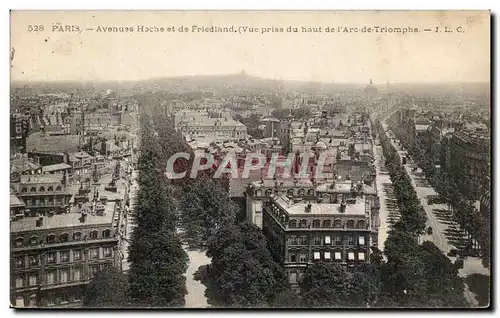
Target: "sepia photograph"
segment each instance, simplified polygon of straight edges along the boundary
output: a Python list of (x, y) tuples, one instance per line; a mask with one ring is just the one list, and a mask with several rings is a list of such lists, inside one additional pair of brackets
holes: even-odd
[(10, 10), (10, 306), (18, 312), (26, 308), (47, 309), (298, 309), (485, 309), (491, 308), (491, 174), (492, 168), (491, 11), (145, 11), (48, 11)]

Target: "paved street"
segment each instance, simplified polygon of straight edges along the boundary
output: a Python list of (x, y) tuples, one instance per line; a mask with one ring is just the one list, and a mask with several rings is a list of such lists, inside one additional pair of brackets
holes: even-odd
[(379, 214), (380, 223), (378, 235), (378, 248), (383, 252), (385, 242), (388, 236), (388, 233), (392, 227), (393, 224), (396, 223), (399, 217), (399, 212), (396, 199), (393, 192), (392, 182), (384, 164), (383, 151), (381, 145), (374, 145), (377, 190), (380, 201), (380, 216)]
[(136, 180), (139, 173), (135, 170), (133, 170), (132, 175), (132, 184), (130, 188), (130, 208), (128, 214), (127, 212), (127, 217), (125, 225), (126, 227), (125, 238), (122, 243), (122, 247), (121, 251), (123, 256), (122, 263), (122, 270), (125, 272), (129, 270), (130, 266), (128, 259), (128, 248), (130, 244), (130, 241), (133, 229), (135, 226), (133, 215), (134, 215), (136, 201), (137, 199), (138, 185)]
[(207, 257), (205, 251), (189, 250), (185, 245), (184, 247), (189, 257), (189, 261), (188, 268), (185, 274), (186, 278), (186, 285), (188, 293), (185, 298), (185, 308), (205, 308), (209, 307), (207, 300), (205, 296), (205, 291), (206, 287), (199, 281), (195, 279), (194, 274), (198, 271), (199, 267), (205, 265), (210, 264), (211, 260)]

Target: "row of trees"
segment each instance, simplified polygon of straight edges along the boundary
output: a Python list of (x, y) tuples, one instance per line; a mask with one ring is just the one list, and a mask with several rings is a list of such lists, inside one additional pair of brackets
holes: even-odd
[(376, 306), (391, 307), (466, 307), (467, 303), (463, 294), (463, 282), (458, 276), (458, 268), (432, 242), (426, 241), (419, 245), (418, 238), (423, 232), (425, 228), (426, 218), (425, 213), (415, 192), (410, 179), (403, 166), (395, 148), (393, 147), (380, 122), (376, 122), (375, 127), (380, 139), (385, 159), (385, 164), (389, 171), (397, 200), (401, 217), (389, 234), (384, 250), (387, 261), (383, 261), (380, 256), (377, 263), (383, 279), (383, 287), (380, 297), (375, 304)]
[(399, 221), (395, 224), (395, 228), (411, 234), (416, 237), (424, 233), (426, 222), (426, 215), (415, 190), (412, 184), (411, 180), (402, 164), (396, 149), (392, 146), (391, 141), (387, 137), (381, 124), (378, 121), (375, 125), (378, 132), (385, 159), (385, 166), (387, 167), (393, 186), (401, 217)]
[(391, 128), (412, 157), (422, 170), (426, 178), (442, 199), (448, 205), (448, 212), (453, 220), (458, 223), (467, 239), (467, 244), (466, 249), (476, 248), (480, 247), (481, 251), (481, 257), (485, 266), (489, 266), (490, 258), (490, 225), (489, 214), (484, 215), (480, 214), (474, 204), (482, 194), (490, 193), (490, 185), (489, 172), (485, 169), (479, 178), (479, 183), (468, 176), (466, 172), (468, 168), (467, 163), (460, 157), (455, 157), (438, 172), (435, 166), (436, 158), (445, 158), (448, 145), (444, 142), (438, 150), (436, 147), (430, 148), (421, 144), (417, 138), (409, 138), (402, 129), (393, 124)]

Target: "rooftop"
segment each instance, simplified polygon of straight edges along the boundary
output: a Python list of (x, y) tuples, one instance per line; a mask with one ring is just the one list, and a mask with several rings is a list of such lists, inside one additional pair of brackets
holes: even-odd
[(59, 175), (37, 174), (39, 175), (21, 175), (21, 178), (20, 183), (23, 184), (39, 184), (54, 183), (58, 183), (62, 181), (62, 177), (63, 176)]
[(18, 197), (12, 194), (10, 196), (10, 207), (24, 207), (25, 205)]
[(12, 159), (10, 162), (11, 169), (10, 170), (11, 173), (21, 172), (35, 170), (39, 169), (42, 165), (35, 163), (32, 159), (26, 158), (15, 158), (17, 159)]
[[(280, 180), (265, 179), (257, 181), (252, 182), (251, 184), (256, 188), (262, 188), (260, 187), (270, 188), (275, 186), (276, 182), (283, 187), (287, 188), (298, 187), (296, 188), (307, 187), (312, 187), (313, 185), (311, 181), (311, 180), (304, 178), (296, 179), (296, 184), (294, 179), (293, 178), (289, 178), (287, 179), (278, 179)], [(263, 175), (266, 176), (266, 174)]]
[(56, 171), (60, 170), (67, 169), (71, 168), (71, 166), (65, 163), (59, 163), (57, 164), (45, 166), (42, 167), (42, 173)]
[[(308, 203), (306, 202), (294, 203), (294, 201), (283, 196), (279, 196), (271, 195), (271, 198), (290, 215), (336, 215), (340, 214), (345, 215), (365, 215), (366, 202), (364, 197), (358, 197), (354, 203), (350, 204), (346, 204), (346, 208), (345, 212), (340, 212), (341, 203), (334, 204), (334, 203)], [(306, 208), (309, 204), (311, 205), (311, 211), (306, 213)]]
[(26, 141), (26, 152), (51, 153), (55, 153), (74, 152), (78, 151), (79, 137), (78, 135), (49, 136), (45, 136), (39, 133), (34, 133), (29, 136)]
[(43, 217), (43, 222), (42, 226), (38, 227), (36, 225), (38, 217), (27, 217), (10, 223), (10, 232), (14, 233), (26, 231), (41, 230), (50, 230), (60, 228), (66, 228), (90, 225), (111, 224), (113, 220), (113, 212), (115, 204), (114, 202), (108, 202), (105, 208), (105, 212), (103, 216), (88, 214), (85, 223), (80, 222), (81, 213), (74, 212), (54, 215), (50, 217), (48, 216)]

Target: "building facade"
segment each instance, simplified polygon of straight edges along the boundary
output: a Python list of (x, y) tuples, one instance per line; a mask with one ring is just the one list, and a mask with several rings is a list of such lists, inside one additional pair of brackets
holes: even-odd
[(46, 216), (20, 215), (19, 211), (15, 212), (18, 216), (11, 224), (11, 304), (17, 307), (79, 307), (82, 303), (86, 286), (97, 272), (108, 266), (119, 266), (121, 258), (119, 251), (119, 238), (118, 231), (121, 220), (122, 207), (120, 202), (100, 202), (93, 211), (84, 207), (73, 212)]
[(318, 201), (314, 202), (280, 195), (271, 195), (268, 201), (263, 204), (263, 231), (267, 238), (273, 255), (284, 267), (287, 273), (289, 282), (293, 286), (299, 283), (306, 267), (310, 264), (319, 261), (336, 262), (347, 266), (369, 261), (370, 249), (374, 235), (378, 231), (378, 227), (372, 220), (372, 209), (379, 210), (366, 195), (354, 191), (348, 194), (341, 194), (330, 201)]

